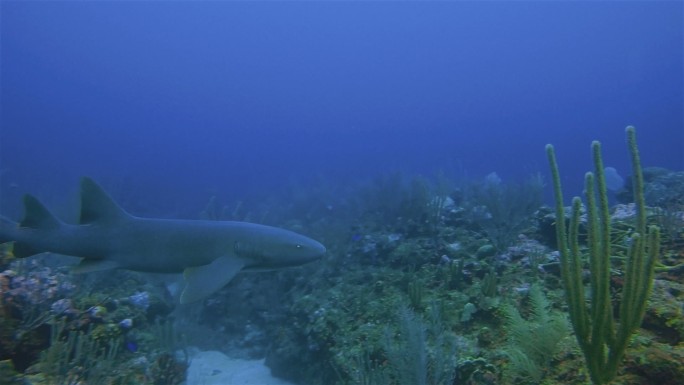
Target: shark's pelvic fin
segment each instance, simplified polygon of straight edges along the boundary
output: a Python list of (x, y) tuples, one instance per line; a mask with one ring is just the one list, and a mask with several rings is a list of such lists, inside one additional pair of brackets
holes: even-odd
[(72, 268), (72, 272), (77, 273), (86, 273), (90, 272), (108, 270), (113, 269), (121, 267), (117, 262), (109, 260), (102, 260), (82, 259), (79, 265)]
[(244, 267), (244, 263), (239, 259), (232, 257), (223, 256), (218, 258), (208, 265), (188, 268), (184, 269), (184, 277), (186, 281), (186, 286), (181, 295), (180, 302), (182, 304), (193, 302), (203, 299), (224, 286)]
[(81, 201), (80, 224), (101, 223), (112, 223), (131, 218), (131, 216), (118, 206), (110, 196), (95, 182), (91, 178), (84, 177), (81, 182)]
[(24, 258), (28, 257), (45, 252), (45, 250), (41, 250), (33, 248), (29, 244), (20, 242), (14, 242), (12, 249), (12, 254), (17, 258)]
[(24, 196), (25, 213), (25, 217), (19, 224), (20, 227), (24, 227), (43, 230), (50, 230), (59, 228), (63, 223), (53, 215), (38, 199), (31, 195), (28, 194)]

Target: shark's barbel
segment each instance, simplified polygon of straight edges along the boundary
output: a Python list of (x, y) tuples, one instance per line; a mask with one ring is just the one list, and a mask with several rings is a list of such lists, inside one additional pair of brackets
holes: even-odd
[(45, 252), (50, 252), (79, 257), (83, 260), (74, 270), (78, 272), (96, 271), (117, 268), (139, 271), (165, 273), (184, 273), (186, 284), (180, 299), (181, 303), (188, 303), (202, 299), (224, 286), (241, 270), (268, 270), (303, 264), (321, 258), (326, 250), (322, 244), (305, 236), (284, 229), (244, 222), (156, 219), (134, 217), (120, 208), (106, 192), (90, 178), (83, 178), (81, 185), (81, 204), (80, 223), (76, 225), (67, 224), (54, 216), (32, 195), (24, 196), (25, 216), (18, 227), (5, 224), (0, 225), (0, 243), (14, 241), (14, 253), (18, 258)]

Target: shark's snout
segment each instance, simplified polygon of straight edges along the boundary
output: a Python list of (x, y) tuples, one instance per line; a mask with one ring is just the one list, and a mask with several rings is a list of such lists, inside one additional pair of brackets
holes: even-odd
[(298, 249), (302, 250), (299, 256), (301, 259), (302, 263), (310, 262), (314, 261), (323, 257), (327, 251), (324, 245), (316, 241), (311, 239), (307, 239), (307, 242), (298, 244)]
[(313, 257), (312, 258), (313, 260), (318, 259), (323, 257), (327, 251), (326, 247), (320, 243), (316, 241), (316, 245)]

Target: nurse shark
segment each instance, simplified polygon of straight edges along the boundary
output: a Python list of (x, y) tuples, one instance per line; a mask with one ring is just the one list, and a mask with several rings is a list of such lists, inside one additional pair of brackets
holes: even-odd
[(326, 248), (319, 242), (294, 232), (280, 228), (244, 222), (162, 219), (136, 217), (126, 212), (91, 178), (83, 178), (81, 182), (81, 208), (79, 225), (68, 224), (55, 217), (38, 199), (28, 194), (24, 196), (25, 217), (18, 225), (5, 223), (0, 226), (0, 243), (14, 241), (14, 253), (18, 258), (46, 252), (68, 255), (83, 258), (74, 272), (90, 272), (117, 268), (143, 272), (166, 273), (184, 273), (185, 286), (180, 298), (180, 303), (189, 303), (203, 299), (224, 286), (240, 271), (252, 271), (276, 269), (299, 265), (319, 259), (325, 254)]

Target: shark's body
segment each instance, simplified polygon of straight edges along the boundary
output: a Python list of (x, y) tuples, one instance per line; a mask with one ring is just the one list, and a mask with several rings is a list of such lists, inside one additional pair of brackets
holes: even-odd
[(70, 225), (58, 220), (34, 196), (26, 195), (24, 199), (27, 214), (18, 227), (0, 226), (0, 242), (14, 241), (14, 254), (20, 257), (46, 252), (69, 255), (83, 258), (76, 271), (83, 272), (119, 268), (138, 271), (165, 273), (184, 273), (186, 285), (181, 296), (181, 303), (192, 302), (204, 298), (225, 285), (241, 270), (267, 270), (298, 265), (320, 258), (325, 252), (325, 247), (316, 241), (299, 234), (279, 228), (243, 222), (154, 219), (134, 217), (123, 210), (91, 179), (85, 177), (82, 181), (80, 225)]

